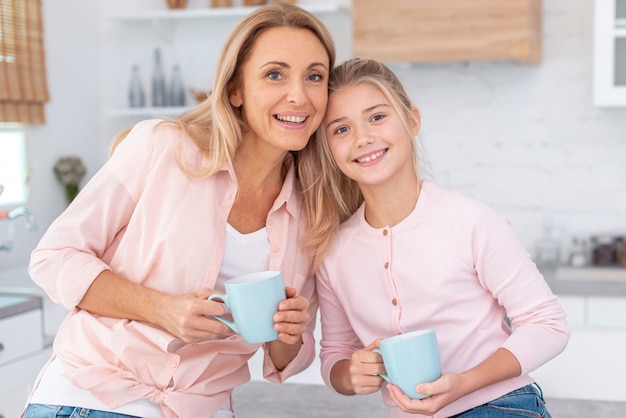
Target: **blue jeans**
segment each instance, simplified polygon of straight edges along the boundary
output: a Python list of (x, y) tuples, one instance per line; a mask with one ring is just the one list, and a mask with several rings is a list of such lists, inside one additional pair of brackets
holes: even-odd
[(83, 408), (69, 406), (36, 404), (30, 404), (23, 418), (58, 418), (62, 417), (77, 418), (81, 418), (85, 417), (92, 418), (141, 418), (134, 416), (104, 411), (94, 410)]
[(487, 403), (449, 418), (517, 418), (521, 417), (538, 418), (551, 418), (551, 416), (545, 407), (545, 404), (541, 390), (537, 384), (531, 384), (512, 391), (501, 397)]

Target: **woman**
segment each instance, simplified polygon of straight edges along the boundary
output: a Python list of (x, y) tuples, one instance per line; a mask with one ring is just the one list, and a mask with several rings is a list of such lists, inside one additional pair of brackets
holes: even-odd
[(475, 418), (480, 417), (549, 417), (540, 390), (528, 374), (564, 350), (569, 337), (563, 310), (508, 222), (491, 208), (454, 190), (444, 188), (421, 178), (415, 137), (420, 129), (420, 112), (412, 105), (400, 81), (386, 66), (376, 61), (352, 59), (331, 71), (327, 112), (319, 132), (316, 154), (320, 156), (318, 170), (309, 170), (302, 184), (313, 184), (306, 197), (326, 213), (318, 218), (320, 228), (312, 228), (308, 238), (329, 251), (316, 275), (322, 327), (322, 376), (332, 389), (346, 395), (374, 393), (382, 388), (385, 369), (380, 355), (374, 351), (382, 338), (420, 329), (435, 329), (440, 349), (443, 374), (437, 381), (417, 384), (415, 393), (429, 397), (414, 400), (389, 383), (383, 392), (391, 417), (422, 416)]
[(322, 120), (327, 101), (327, 77), (336, 57), (330, 33), (316, 17), (295, 6), (279, 3), (253, 11), (233, 29), (222, 50), (211, 96), (173, 121), (143, 121), (116, 140), (111, 158), (50, 227), (33, 253), (29, 270), (32, 277), (56, 301), (70, 310), (56, 337), (53, 356), (41, 372), (30, 399), (25, 417), (47, 417), (88, 411), (90, 417), (232, 417), (231, 388), (250, 380), (246, 362), (261, 345), (248, 344), (212, 316), (225, 314), (223, 304), (206, 299), (230, 277), (259, 270), (282, 270), (287, 288), (287, 299), (282, 301), (274, 318), (279, 339), (265, 344), (264, 376), (278, 383), (308, 366), (314, 357), (313, 329), (316, 304), (309, 255), (297, 246), (306, 224), (296, 173), (297, 158)]

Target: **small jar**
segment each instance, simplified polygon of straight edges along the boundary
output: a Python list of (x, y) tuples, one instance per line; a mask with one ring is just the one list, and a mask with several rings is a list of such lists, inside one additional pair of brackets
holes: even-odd
[(593, 247), (592, 256), (593, 264), (599, 266), (606, 266), (615, 264), (617, 261), (616, 246), (613, 237), (609, 236), (596, 236), (592, 238)]
[(616, 239), (617, 245), (617, 261), (621, 266), (626, 267), (626, 236), (621, 236)]

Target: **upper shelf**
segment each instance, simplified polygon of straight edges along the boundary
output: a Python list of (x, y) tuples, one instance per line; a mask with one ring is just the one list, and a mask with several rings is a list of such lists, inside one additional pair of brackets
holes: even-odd
[(126, 107), (122, 108), (116, 108), (110, 109), (106, 112), (111, 116), (119, 117), (121, 116), (134, 117), (175, 117), (184, 111), (189, 107), (151, 107), (133, 108)]
[[(210, 8), (202, 8), (167, 10), (144, 11), (120, 14), (112, 14), (107, 17), (112, 20), (133, 21), (166, 21), (231, 17), (242, 17), (259, 7), (218, 7)], [(333, 13), (341, 11), (348, 11), (348, 9), (337, 4), (322, 4), (320, 5), (301, 5), (302, 8), (314, 14)]]
[[(149, 10), (129, 12), (107, 15), (109, 20), (121, 22), (142, 22), (151, 23), (167, 43), (171, 43), (173, 28), (176, 22), (207, 19), (232, 18), (242, 18), (260, 6), (255, 6), (251, 7), (218, 7), (156, 10)], [(337, 13), (341, 11), (349, 11), (350, 9), (337, 3), (330, 3), (328, 4), (306, 5), (299, 5), (304, 9), (312, 13), (317, 15)]]

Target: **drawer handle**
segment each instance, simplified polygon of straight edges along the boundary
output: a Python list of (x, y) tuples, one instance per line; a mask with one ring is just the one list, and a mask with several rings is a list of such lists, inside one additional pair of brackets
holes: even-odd
[[(4, 345), (0, 342), (0, 350), (1, 352), (4, 348)], [(0, 418), (4, 418), (1, 414), (0, 417)]]

